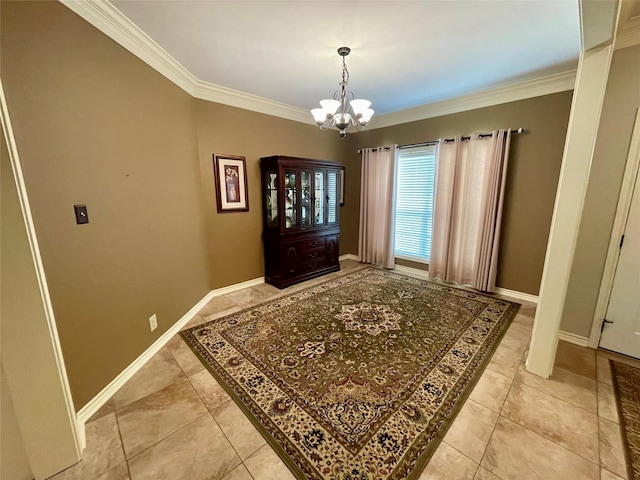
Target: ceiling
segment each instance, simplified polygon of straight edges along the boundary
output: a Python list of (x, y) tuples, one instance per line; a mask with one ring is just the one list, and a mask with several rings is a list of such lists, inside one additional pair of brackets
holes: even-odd
[(199, 80), (303, 109), (315, 108), (319, 99), (331, 97), (341, 78), (341, 60), (336, 51), (339, 46), (352, 47), (347, 63), (351, 77), (349, 88), (357, 97), (371, 100), (377, 115), (387, 114), (500, 86), (519, 83), (575, 69), (580, 51), (578, 0), (440, 1), (165, 1), (110, 0), (117, 9)]

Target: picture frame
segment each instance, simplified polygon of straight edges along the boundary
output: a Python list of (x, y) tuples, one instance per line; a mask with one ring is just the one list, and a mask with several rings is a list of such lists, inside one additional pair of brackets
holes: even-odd
[(338, 188), (338, 193), (339, 203), (340, 207), (345, 205), (344, 193), (345, 187), (344, 189), (345, 181), (345, 167), (341, 167), (339, 175)]
[(217, 206), (218, 213), (222, 213), (245, 212), (249, 211), (246, 166), (246, 160), (244, 156), (214, 154), (214, 174), (216, 186)]

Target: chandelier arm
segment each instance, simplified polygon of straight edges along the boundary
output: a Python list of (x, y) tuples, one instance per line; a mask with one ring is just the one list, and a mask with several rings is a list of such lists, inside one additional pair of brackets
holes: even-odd
[(360, 124), (359, 119), (356, 115), (352, 115), (354, 116), (351, 116), (350, 121), (351, 125), (355, 127), (360, 131), (364, 130), (363, 129), (363, 128)]

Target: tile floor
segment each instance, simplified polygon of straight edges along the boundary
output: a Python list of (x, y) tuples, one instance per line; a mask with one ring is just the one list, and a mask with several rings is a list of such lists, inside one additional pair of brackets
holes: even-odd
[[(419, 479), (460, 480), (585, 479), (618, 480), (627, 478), (621, 437), (608, 360), (610, 354), (560, 342), (553, 376), (547, 380), (528, 373), (523, 366), (532, 326), (535, 304), (524, 304), (520, 310), (485, 371)], [(164, 479), (283, 480), (294, 478), (288, 469), (241, 411), (180, 338), (176, 336), (143, 367), (87, 424), (87, 447), (83, 461), (53, 477), (57, 480), (79, 479), (86, 480)], [(186, 325), (192, 326), (362, 267), (356, 261), (342, 261), (342, 271), (282, 291), (265, 284), (216, 297)]]

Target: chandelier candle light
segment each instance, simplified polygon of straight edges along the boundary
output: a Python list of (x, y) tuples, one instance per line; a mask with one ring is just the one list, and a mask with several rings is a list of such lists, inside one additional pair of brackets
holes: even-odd
[(354, 93), (345, 89), (349, 81), (349, 73), (346, 65), (345, 58), (350, 52), (350, 48), (346, 47), (340, 47), (337, 51), (342, 58), (343, 65), (342, 76), (342, 80), (339, 84), (341, 89), (334, 93), (333, 99), (325, 99), (319, 102), (322, 108), (317, 108), (310, 110), (317, 124), (322, 130), (326, 130), (330, 127), (335, 127), (339, 130), (339, 134), (342, 139), (346, 136), (346, 129), (350, 126), (355, 126), (358, 130), (362, 130), (367, 124), (375, 112), (370, 108), (371, 102), (363, 99), (355, 99)]

